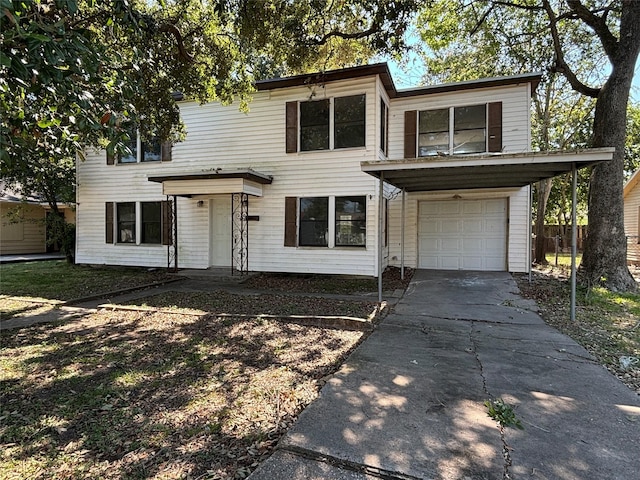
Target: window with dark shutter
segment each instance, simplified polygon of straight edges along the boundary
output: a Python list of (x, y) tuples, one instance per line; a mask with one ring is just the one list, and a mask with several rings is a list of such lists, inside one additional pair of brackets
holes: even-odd
[(114, 206), (112, 202), (105, 202), (105, 242), (110, 244), (114, 243), (114, 223), (113, 225), (114, 217)]
[(488, 104), (488, 152), (502, 152), (502, 102), (494, 102)]
[(417, 124), (417, 111), (405, 111), (405, 122), (404, 128), (405, 132), (404, 153), (404, 158), (416, 158), (417, 154), (416, 150), (417, 146), (417, 138), (416, 134)]
[(297, 228), (296, 224), (297, 216), (297, 197), (285, 197), (285, 219), (284, 246), (291, 247), (297, 247)]
[(330, 104), (329, 99), (300, 102), (300, 150), (304, 151), (325, 150), (330, 148), (329, 128), (330, 124)]
[(167, 162), (172, 160), (172, 143), (169, 141), (163, 141), (161, 144), (161, 161), (163, 162)]
[(114, 165), (115, 163), (115, 155), (112, 153), (111, 155), (108, 151), (106, 154), (106, 161), (107, 165)]
[(298, 102), (286, 102), (286, 153), (293, 153), (297, 152), (298, 130)]

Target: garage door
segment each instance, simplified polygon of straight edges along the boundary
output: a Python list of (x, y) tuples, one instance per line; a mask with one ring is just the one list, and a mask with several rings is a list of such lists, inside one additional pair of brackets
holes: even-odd
[(507, 230), (507, 198), (495, 199), (471, 200), (458, 199), (441, 201), (424, 201), (419, 203), (418, 236), (418, 268), (433, 269), (501, 271), (506, 270)]

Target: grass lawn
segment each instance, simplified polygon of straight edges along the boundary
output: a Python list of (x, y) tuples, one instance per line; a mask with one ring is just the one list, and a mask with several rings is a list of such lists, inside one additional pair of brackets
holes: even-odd
[(1, 295), (43, 298), (54, 300), (69, 300), (125, 288), (137, 286), (169, 278), (167, 274), (161, 269), (153, 270), (142, 268), (118, 267), (94, 267), (82, 265), (72, 265), (64, 261), (37, 261), (22, 263), (4, 264), (0, 266), (0, 291)]
[(0, 367), (0, 478), (9, 480), (31, 478), (171, 479), (184, 478), (244, 478), (273, 448), (279, 438), (303, 408), (315, 398), (324, 377), (333, 371), (362, 338), (363, 333), (314, 328), (260, 319), (237, 321), (209, 316), (200, 317), (175, 313), (124, 312), (100, 311), (76, 321), (1, 332)]
[(640, 393), (640, 362), (625, 368), (623, 357), (640, 358), (640, 293), (615, 293), (602, 288), (594, 288), (588, 291), (582, 288), (578, 288), (576, 315), (576, 322), (569, 320), (569, 306), (570, 289), (567, 267), (553, 267), (547, 266), (533, 272), (533, 281), (529, 285), (527, 276), (517, 277), (519, 287), (524, 296), (535, 299), (546, 322), (574, 339), (589, 351), (605, 366), (631, 388)]

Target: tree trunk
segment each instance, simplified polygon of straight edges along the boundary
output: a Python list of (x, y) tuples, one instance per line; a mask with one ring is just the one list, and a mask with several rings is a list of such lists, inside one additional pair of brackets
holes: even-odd
[(545, 212), (551, 189), (552, 179), (550, 178), (541, 181), (537, 183), (537, 200), (536, 219), (534, 229), (535, 235), (534, 258), (534, 264), (544, 265), (548, 264), (546, 257), (546, 239), (544, 230), (545, 222)]
[(590, 182), (588, 219), (589, 223), (581, 267), (588, 285), (602, 285), (614, 291), (628, 291), (637, 289), (636, 283), (628, 270), (626, 256), (627, 250), (623, 216), (623, 169), (626, 123), (626, 111), (631, 82), (633, 75), (634, 58), (629, 65), (614, 66), (612, 74), (603, 87), (597, 99), (594, 127), (593, 147), (613, 146), (616, 150), (611, 161), (598, 164), (593, 168)]

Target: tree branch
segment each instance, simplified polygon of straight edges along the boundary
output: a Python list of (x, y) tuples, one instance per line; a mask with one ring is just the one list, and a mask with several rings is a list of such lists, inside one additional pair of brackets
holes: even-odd
[(381, 29), (374, 23), (369, 29), (362, 31), (354, 33), (348, 33), (337, 30), (333, 30), (325, 34), (318, 39), (311, 40), (311, 44), (316, 45), (324, 45), (330, 38), (334, 37), (338, 37), (344, 39), (351, 40), (355, 40), (367, 37), (374, 34), (378, 33)]
[(616, 38), (609, 29), (606, 23), (605, 16), (599, 17), (583, 5), (580, 0), (567, 0), (567, 4), (570, 8), (577, 16), (580, 19), (593, 29), (593, 30), (600, 39), (607, 55), (611, 59), (616, 56), (618, 42)]
[(194, 60), (193, 56), (188, 53), (184, 45), (183, 38), (179, 29), (175, 25), (166, 23), (158, 26), (158, 31), (172, 34), (176, 40), (180, 58), (186, 63), (190, 63)]
[(576, 75), (565, 61), (561, 43), (557, 27), (557, 18), (548, 0), (543, 0), (543, 4), (548, 16), (550, 23), (549, 27), (552, 35), (555, 57), (555, 65), (552, 70), (565, 76), (574, 90), (584, 95), (596, 98), (601, 90), (597, 88), (590, 87), (579, 81)]

